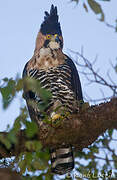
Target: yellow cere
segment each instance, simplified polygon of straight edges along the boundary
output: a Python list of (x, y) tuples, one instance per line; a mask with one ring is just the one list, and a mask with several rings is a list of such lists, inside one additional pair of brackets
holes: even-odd
[(57, 34), (53, 35), (56, 37), (59, 35)]

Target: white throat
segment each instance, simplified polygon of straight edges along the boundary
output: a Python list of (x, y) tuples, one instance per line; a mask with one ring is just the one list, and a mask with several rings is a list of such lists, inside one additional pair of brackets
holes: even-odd
[(43, 57), (49, 55), (51, 53), (50, 48), (44, 48), (44, 47), (40, 49), (40, 57)]
[(49, 47), (53, 50), (55, 49), (59, 49), (60, 48), (59, 43), (58, 43), (54, 41), (50, 41), (49, 43)]

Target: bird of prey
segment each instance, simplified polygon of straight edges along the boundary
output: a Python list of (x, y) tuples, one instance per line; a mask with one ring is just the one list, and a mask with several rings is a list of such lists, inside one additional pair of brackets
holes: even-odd
[[(23, 71), (23, 77), (29, 77), (34, 79), (40, 82), (42, 89), (46, 89), (50, 91), (52, 95), (51, 99), (48, 104), (48, 105), (44, 111), (53, 119), (51, 120), (59, 119), (59, 114), (60, 116), (65, 108), (68, 113), (74, 113), (79, 111), (78, 103), (83, 100), (82, 93), (81, 85), (78, 73), (76, 68), (72, 60), (66, 55), (62, 52), (63, 46), (63, 38), (60, 24), (58, 20), (57, 6), (52, 5), (50, 11), (51, 12), (45, 12), (44, 20), (41, 25), (40, 30), (37, 36), (36, 45), (33, 56), (26, 64)], [(72, 145), (65, 145), (64, 143), (58, 148), (50, 148), (51, 164), (51, 169), (53, 173), (60, 174), (64, 174), (70, 172), (74, 167), (74, 161), (73, 154)], [(32, 120), (36, 120), (39, 126), (43, 120), (43, 116), (40, 110), (39, 106), (36, 107), (27, 103), (31, 100), (38, 104), (42, 104), (43, 100), (39, 92), (33, 92), (33, 90), (26, 90), (24, 85), (24, 96), (26, 100), (28, 108), (29, 113)], [(59, 106), (58, 110), (54, 111)]]

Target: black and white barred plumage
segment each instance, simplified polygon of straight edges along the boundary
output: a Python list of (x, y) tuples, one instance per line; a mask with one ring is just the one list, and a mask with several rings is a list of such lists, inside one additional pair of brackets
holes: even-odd
[[(39, 70), (34, 68), (35, 69), (31, 69), (27, 72), (27, 76), (28, 76), (37, 80), (40, 82), (42, 88), (48, 89), (52, 94), (52, 98), (50, 104), (48, 104), (48, 108), (53, 105), (56, 101), (59, 101), (61, 103), (58, 105), (63, 105), (66, 109), (67, 112), (73, 113), (77, 112), (79, 107), (78, 108), (77, 102), (81, 100), (82, 100), (82, 92), (79, 77), (75, 66), (73, 62), (70, 58), (66, 57), (65, 62), (65, 63), (60, 65), (56, 67), (50, 68), (47, 70), (46, 71), (42, 69)], [(42, 102), (41, 98), (37, 96), (36, 97), (36, 93), (33, 98), (34, 99), (40, 103)], [(31, 92), (27, 93), (29, 98), (31, 98), (32, 95)], [(24, 69), (23, 76), (23, 78), (26, 74), (25, 69), (26, 71), (26, 66)], [(47, 112), (47, 109), (46, 110)]]
[[(42, 88), (49, 90), (51, 92), (52, 96), (48, 104), (48, 105), (44, 111), (51, 117), (55, 114), (54, 110), (59, 106), (61, 106), (56, 113), (62, 114), (63, 108), (67, 112), (71, 113), (78, 112), (79, 108), (78, 104), (80, 100), (83, 100), (81, 86), (79, 76), (76, 68), (72, 60), (67, 56), (63, 54), (62, 49), (63, 46), (61, 29), (60, 28), (60, 24), (58, 21), (57, 8), (52, 5), (51, 9), (50, 14), (46, 12), (46, 16), (45, 20), (42, 25), (39, 33), (37, 39), (34, 55), (30, 61), (26, 65), (23, 72), (23, 77), (29, 77), (34, 79), (40, 82)], [(59, 174), (64, 174), (70, 171), (74, 168), (74, 160), (73, 156), (72, 145), (67, 146), (63, 143), (60, 147), (50, 149), (51, 160), (52, 172)], [(31, 119), (36, 121), (40, 126), (40, 122), (43, 121), (43, 116), (40, 111), (39, 107), (34, 107), (27, 103), (31, 100), (39, 104), (43, 103), (43, 101), (39, 95), (39, 92), (34, 92), (28, 89), (28, 92), (25, 88), (25, 83), (24, 86), (24, 96), (26, 100), (28, 107), (29, 112)], [(48, 33), (51, 33), (51, 37), (52, 38), (48, 39)], [(47, 30), (47, 35), (45, 34)], [(57, 16), (56, 18), (53, 16)]]
[[(71, 113), (79, 111), (78, 110), (77, 101), (82, 99), (82, 94), (80, 82), (78, 74), (76, 68), (71, 59), (67, 58), (65, 62), (65, 64), (60, 65), (57, 67), (51, 68), (47, 70), (48, 71), (42, 70), (32, 69), (27, 72), (28, 76), (34, 78), (40, 82), (42, 87), (47, 89), (51, 91), (52, 95), (52, 99), (46, 110), (47, 112), (55, 102), (60, 101), (61, 105), (65, 106), (66, 110)], [(72, 147), (70, 146), (65, 146), (63, 143), (62, 148), (56, 149), (54, 148), (50, 149), (52, 166), (52, 171), (59, 174), (63, 174), (70, 171), (74, 168), (74, 161)], [(42, 101), (39, 96), (36, 96), (36, 93), (33, 97), (38, 103), (41, 103)], [(29, 92), (28, 98), (31, 100), (32, 96), (31, 92)], [(39, 116), (37, 117), (41, 117), (40, 113)], [(39, 122), (40, 124), (40, 118), (39, 120), (38, 124)], [(39, 114), (39, 109), (38, 112)], [(52, 113), (51, 111), (50, 114)]]

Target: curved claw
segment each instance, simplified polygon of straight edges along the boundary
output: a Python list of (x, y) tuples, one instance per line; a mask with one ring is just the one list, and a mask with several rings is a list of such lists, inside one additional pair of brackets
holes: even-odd
[(61, 114), (53, 114), (51, 117), (52, 126), (55, 127), (59, 127), (61, 123), (62, 118)]
[(56, 114), (52, 116), (52, 120), (54, 121), (60, 118), (62, 116), (60, 114)]

